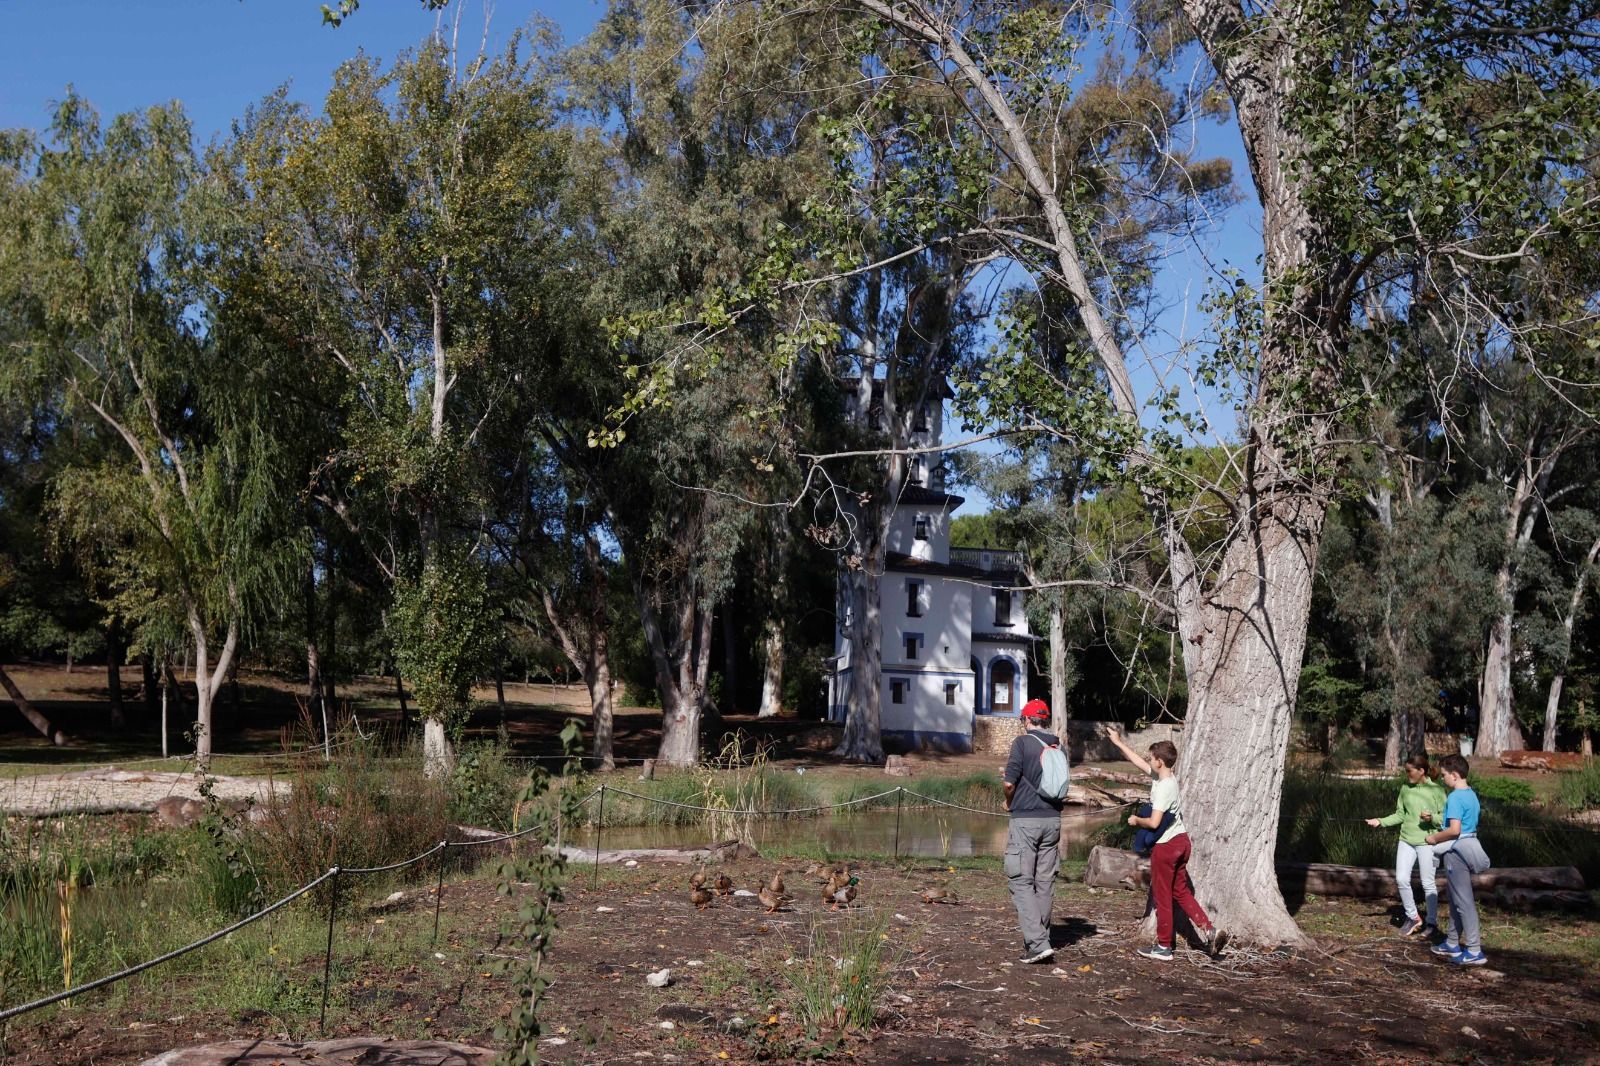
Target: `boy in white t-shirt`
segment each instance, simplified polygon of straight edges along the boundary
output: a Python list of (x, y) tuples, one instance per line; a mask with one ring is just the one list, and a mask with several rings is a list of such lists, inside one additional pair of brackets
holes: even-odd
[(1150, 816), (1129, 815), (1128, 824), (1137, 828), (1157, 829), (1168, 812), (1172, 815), (1171, 823), (1158, 839), (1151, 853), (1151, 890), (1157, 921), (1157, 941), (1153, 947), (1138, 949), (1139, 956), (1158, 961), (1170, 961), (1174, 956), (1174, 902), (1182, 909), (1207, 950), (1218, 950), (1222, 939), (1194, 895), (1187, 869), (1191, 849), (1190, 840), (1181, 819), (1181, 797), (1174, 770), (1178, 755), (1176, 747), (1169, 741), (1158, 741), (1150, 746), (1148, 762), (1127, 746), (1117, 728), (1108, 729), (1110, 738), (1128, 760), (1153, 777)]

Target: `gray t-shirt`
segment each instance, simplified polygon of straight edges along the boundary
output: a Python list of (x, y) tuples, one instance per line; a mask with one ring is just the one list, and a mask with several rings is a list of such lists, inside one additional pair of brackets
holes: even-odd
[(1010, 810), (1011, 819), (1059, 819), (1065, 801), (1040, 796), (1038, 788), (1042, 775), (1040, 757), (1045, 745), (1055, 745), (1060, 743), (1055, 735), (1041, 730), (1032, 730), (1016, 738), (1012, 744), (1003, 777), (1004, 781), (1015, 784)]

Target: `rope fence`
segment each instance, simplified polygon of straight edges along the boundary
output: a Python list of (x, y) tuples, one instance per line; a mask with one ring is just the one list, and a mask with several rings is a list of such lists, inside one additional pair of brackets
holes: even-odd
[[(26, 1003), (0, 1010), (0, 1027), (15, 1018), (108, 987), (185, 956), (258, 922), (331, 881), (319, 1025), (325, 1031), (334, 953), (338, 903), (342, 878), (389, 874), (441, 856), (451, 849), (463, 849), (522, 839), (544, 828), (537, 824), (526, 829), (463, 840), (445, 840), (412, 857), (382, 866), (349, 869), (336, 865), (270, 905), (182, 947), (117, 972)], [(900, 820), (907, 796), (923, 804), (954, 809), (983, 816), (1005, 818), (1010, 816), (1005, 811), (987, 810), (927, 796), (899, 786), (870, 795), (828, 804), (773, 810), (737, 809), (689, 804), (602, 784), (578, 802), (580, 807), (599, 799), (595, 829), (595, 875), (597, 884), (603, 834), (605, 795), (609, 792), (643, 802), (708, 813), (755, 818), (778, 818), (865, 806), (894, 796), (896, 819), (894, 856), (900, 858)], [(445, 866), (441, 860), (436, 884), (432, 944), (437, 945)], [(1135, 804), (1131, 802), (1092, 811), (1066, 813), (1063, 817), (1102, 816)]]

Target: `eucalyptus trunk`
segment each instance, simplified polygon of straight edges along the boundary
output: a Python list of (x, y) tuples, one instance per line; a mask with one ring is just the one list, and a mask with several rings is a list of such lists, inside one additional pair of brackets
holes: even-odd
[(1576, 619), (1581, 609), (1586, 588), (1589, 569), (1600, 555), (1600, 538), (1595, 538), (1577, 570), (1567, 610), (1562, 620), (1563, 632), (1557, 663), (1548, 691), (1542, 739), (1542, 751), (1553, 752), (1557, 750), (1558, 714), (1567, 666), (1570, 658), (1572, 636)]
[(763, 650), (764, 654), (762, 693), (758, 717), (765, 718), (778, 715), (782, 708), (782, 692), (785, 664), (785, 647), (782, 620), (775, 617), (767, 620), (764, 624)]
[(852, 761), (870, 764), (882, 763), (885, 757), (881, 736), (881, 679), (882, 675), (880, 581), (869, 565), (850, 571), (845, 579), (851, 602), (850, 655), (850, 680), (844, 733), (834, 753)]
[(1068, 661), (1065, 635), (1064, 612), (1061, 593), (1057, 592), (1050, 600), (1048, 644), (1051, 703), (1051, 730), (1066, 742), (1069, 732), (1071, 719), (1067, 704)]
[(664, 767), (690, 767), (698, 764), (700, 756), (700, 737), (709, 667), (713, 614), (712, 607), (697, 600), (695, 581), (676, 582), (676, 601), (660, 603), (660, 589), (646, 590), (642, 583), (635, 582), (646, 643), (651, 652), (663, 710), (662, 733), (656, 761)]
[(1519, 748), (1523, 742), (1514, 715), (1513, 669), (1515, 608), (1518, 572), (1521, 556), (1532, 538), (1540, 508), (1537, 497), (1540, 487), (1525, 470), (1516, 478), (1507, 501), (1504, 523), (1504, 552), (1495, 576), (1494, 593), (1497, 608), (1491, 620), (1486, 640), (1485, 656), (1478, 694), (1480, 718), (1474, 753), (1493, 758), (1508, 750)]
[(221, 648), (217, 650), (215, 664), (211, 662), (212, 649), (206, 629), (197, 614), (191, 612), (189, 617), (190, 629), (194, 644), (194, 681), (196, 688), (195, 757), (197, 770), (202, 773), (209, 772), (214, 740), (214, 705), (218, 693), (233, 668), (237, 648), (239, 628), (237, 622), (229, 622)]

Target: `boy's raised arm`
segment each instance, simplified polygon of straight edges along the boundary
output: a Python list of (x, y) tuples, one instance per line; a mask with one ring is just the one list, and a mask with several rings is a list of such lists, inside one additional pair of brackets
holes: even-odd
[(1127, 745), (1121, 733), (1120, 728), (1115, 725), (1108, 725), (1107, 730), (1107, 735), (1127, 760), (1133, 764), (1145, 773), (1149, 773), (1152, 769), (1147, 761)]

